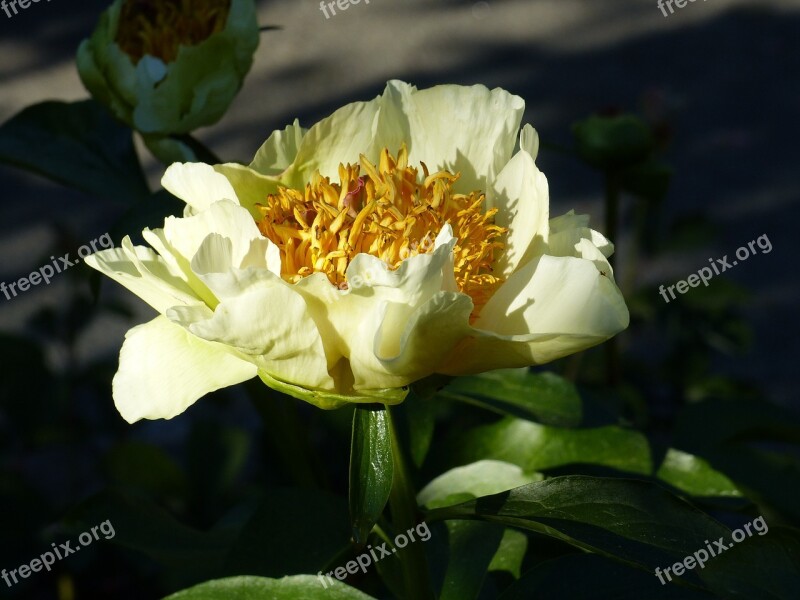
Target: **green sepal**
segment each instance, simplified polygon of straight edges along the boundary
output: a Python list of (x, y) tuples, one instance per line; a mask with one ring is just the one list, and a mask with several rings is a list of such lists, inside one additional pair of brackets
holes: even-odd
[(339, 408), (350, 403), (378, 403), (388, 405), (394, 405), (403, 402), (409, 391), (408, 387), (398, 388), (389, 388), (365, 390), (352, 394), (341, 394), (320, 390), (312, 390), (281, 381), (260, 369), (258, 375), (265, 384), (273, 389), (326, 410)]

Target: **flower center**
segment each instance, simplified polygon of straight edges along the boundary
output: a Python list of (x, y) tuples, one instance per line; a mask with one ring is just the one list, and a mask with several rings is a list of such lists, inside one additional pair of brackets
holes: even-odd
[(180, 46), (192, 46), (200, 43), (214, 34), (224, 29), (232, 0), (126, 0), (121, 10), (116, 38), (116, 42), (125, 53), (129, 55), (136, 65), (145, 54), (156, 57), (168, 64), (176, 59)]
[(494, 251), (504, 247), (499, 239), (507, 230), (493, 223), (496, 208), (483, 212), (484, 194), (477, 192), (466, 195), (453, 193), (452, 188), (459, 176), (446, 171), (430, 174), (426, 164), (421, 164), (424, 178), (420, 178), (417, 168), (408, 167), (408, 152), (404, 145), (395, 159), (385, 148), (376, 167), (362, 154), (358, 165), (339, 166), (340, 183), (336, 184), (317, 172), (303, 191), (281, 187), (259, 209), (263, 216), (258, 222), (259, 230), (279, 247), (283, 261), (282, 277), (293, 284), (314, 272), (324, 272), (333, 285), (347, 289), (345, 272), (351, 260), (360, 252), (377, 256), (395, 270), (407, 257), (433, 252), (436, 237), (444, 225), (449, 223), (457, 240), (454, 250), (454, 271), (459, 290), (471, 296), (475, 306), (474, 317), (503, 280), (492, 273)]

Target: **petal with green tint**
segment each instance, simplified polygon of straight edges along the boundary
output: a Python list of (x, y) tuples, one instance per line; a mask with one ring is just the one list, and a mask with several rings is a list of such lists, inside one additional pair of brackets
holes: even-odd
[(176, 61), (168, 65), (166, 75), (156, 82), (152, 77), (151, 73), (141, 68), (142, 60), (137, 66), (137, 83), (136, 92), (138, 101), (133, 113), (133, 126), (144, 133), (184, 133), (215, 122), (222, 116), (239, 90), (244, 75), (237, 72), (236, 63), (231, 42), (223, 37), (213, 36), (197, 46), (181, 46)]
[(116, 407), (126, 421), (133, 423), (141, 419), (171, 418), (181, 413), (203, 396), (216, 390), (248, 380), (257, 374), (256, 366), (222, 345), (200, 339), (164, 317), (160, 316), (148, 323), (135, 327), (128, 332), (120, 353), (119, 368), (113, 380), (113, 395)]
[[(233, 282), (228, 291), (218, 294), (222, 300), (211, 315), (201, 310), (184, 310), (179, 306), (166, 315), (202, 339), (228, 345), (247, 355), (263, 371), (295, 385), (318, 389), (334, 390), (334, 382), (327, 370), (327, 362), (319, 332), (301, 295), (279, 277), (269, 271), (260, 270), (261, 277), (254, 277)], [(205, 278), (213, 292), (215, 288), (213, 280)]]
[(575, 246), (583, 240), (587, 240), (598, 249), (603, 256), (607, 258), (614, 253), (614, 245), (600, 233), (590, 228), (589, 223), (590, 219), (588, 215), (578, 215), (572, 210), (549, 221), (550, 232), (547, 242), (547, 254), (555, 256), (572, 256), (581, 257)]
[[(236, 163), (227, 163), (213, 166), (214, 171), (226, 177), (236, 191), (236, 198), (241, 206), (248, 210), (254, 219), (259, 219), (263, 216), (258, 210), (258, 205), (263, 204), (268, 195), (276, 193), (278, 188), (279, 182), (275, 179), (259, 173), (253, 169)], [(305, 186), (305, 181), (301, 185), (301, 189)]]
[(549, 202), (549, 192), (547, 179), (534, 163), (535, 158), (527, 152), (521, 149), (503, 169), (493, 183), (494, 191), (489, 199), (489, 206), (498, 209), (495, 223), (509, 230), (504, 239), (504, 247), (497, 257), (497, 270), (507, 277), (532, 258), (534, 250), (543, 248), (548, 236)]
[(176, 163), (167, 168), (161, 182), (165, 189), (188, 204), (186, 217), (208, 209), (213, 203), (223, 200), (232, 200), (247, 209), (254, 219), (262, 217), (256, 207), (263, 202), (268, 195), (277, 192), (278, 181), (268, 177), (248, 167), (233, 163), (210, 166), (203, 163)]
[(487, 189), (488, 184), (511, 158), (524, 109), (524, 100), (499, 88), (492, 90), (480, 85), (468, 87), (445, 84), (421, 91), (406, 83), (394, 80), (388, 83), (383, 95), (371, 101), (348, 104), (313, 126), (302, 139), (293, 164), (282, 177), (283, 183), (300, 189), (318, 169), (324, 176), (337, 178), (339, 164), (356, 163), (362, 153), (371, 161), (376, 162), (381, 149), (385, 147), (395, 153), (404, 142), (408, 147), (410, 164), (425, 162), (432, 172), (443, 169), (462, 174), (456, 185), (457, 191), (468, 192)]
[(506, 281), (484, 307), (467, 340), (451, 356), (440, 372), (448, 374), (467, 374), (500, 368), (519, 367), (545, 363), (603, 342), (626, 328), (629, 321), (628, 311), (620, 292), (611, 279), (601, 273), (592, 261), (570, 257), (554, 257), (545, 255), (526, 264)]
[(355, 102), (340, 108), (331, 115), (312, 126), (303, 138), (294, 161), (292, 165), (281, 178), (285, 185), (301, 190), (316, 171), (327, 177), (338, 178), (338, 165), (358, 162), (359, 157), (363, 152), (373, 162), (377, 160), (379, 149), (376, 149), (374, 124), (380, 109), (379, 98), (368, 102)]
[(276, 177), (283, 173), (294, 161), (307, 130), (299, 125), (299, 121), (295, 119), (294, 123), (281, 130), (274, 131), (267, 140), (259, 149), (249, 167), (263, 175)]
[(383, 96), (377, 134), (380, 147), (387, 146), (393, 151), (398, 150), (392, 146), (405, 141), (409, 150), (409, 160), (412, 165), (424, 162), (432, 173), (443, 169), (462, 174), (455, 186), (456, 191), (467, 193), (478, 190), (486, 191), (489, 183), (510, 160), (515, 146), (525, 104), (521, 98), (499, 88), (491, 90), (482, 85), (469, 86), (441, 85), (422, 90), (403, 82), (394, 80), (389, 82)]
[[(448, 227), (438, 236), (434, 253), (414, 256), (404, 261), (398, 269), (390, 270), (385, 263), (376, 257), (364, 254), (357, 255), (347, 268), (348, 289), (343, 291), (332, 286), (324, 276), (310, 276), (298, 282), (295, 287), (306, 298), (313, 317), (320, 329), (331, 369), (342, 359), (342, 372), (337, 375), (343, 382), (349, 378), (356, 393), (362, 393), (372, 388), (387, 388), (402, 387), (434, 372), (438, 359), (446, 355), (465, 332), (471, 302), (468, 297), (452, 292), (441, 292), (453, 285), (451, 248), (455, 242)], [(412, 356), (415, 351), (425, 351), (420, 357)], [(348, 389), (346, 382), (337, 389)]]
[(231, 240), (213, 232), (206, 237), (191, 262), (191, 269), (197, 276), (219, 300), (223, 301), (237, 297), (259, 282), (280, 280), (280, 257), (278, 248), (267, 240), (252, 240), (249, 252), (241, 262), (234, 262)]
[(223, 199), (238, 201), (237, 193), (227, 178), (212, 167), (203, 163), (175, 163), (168, 167), (161, 181), (164, 188), (178, 198), (184, 201), (195, 212), (206, 210), (214, 203)]
[(149, 248), (133, 245), (127, 236), (122, 243), (122, 247), (103, 250), (87, 257), (86, 263), (119, 283), (138, 296), (160, 313), (175, 305), (191, 305), (203, 303), (179, 275), (172, 271), (165, 261)]
[(275, 390), (296, 398), (310, 403), (322, 409), (335, 409), (351, 403), (379, 403), (389, 405), (400, 404), (408, 394), (408, 388), (396, 388), (370, 389), (344, 394), (310, 389), (288, 383), (280, 380), (263, 371), (259, 371), (259, 376), (265, 384)]
[(168, 217), (165, 221), (163, 229), (165, 240), (183, 257), (191, 259), (209, 234), (216, 233), (232, 241), (232, 260), (234, 266), (239, 266), (250, 252), (252, 241), (264, 239), (255, 223), (248, 212), (237, 204), (229, 200), (222, 200), (213, 204), (206, 210), (200, 212), (193, 216), (184, 218)]

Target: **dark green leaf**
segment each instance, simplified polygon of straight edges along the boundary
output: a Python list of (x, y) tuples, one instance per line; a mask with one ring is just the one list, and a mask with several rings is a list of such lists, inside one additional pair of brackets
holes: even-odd
[(657, 477), (677, 488), (693, 496), (738, 497), (742, 495), (734, 484), (723, 474), (713, 469), (705, 460), (679, 450), (669, 449), (666, 454), (662, 463), (657, 472)]
[(493, 459), (517, 464), (527, 473), (578, 463), (604, 466), (620, 470), (643, 474), (651, 474), (651, 461), (649, 445), (646, 439), (641, 433), (615, 426), (610, 426), (591, 429), (564, 429), (545, 426), (523, 420), (507, 418), (494, 424), (478, 427), (458, 437), (449, 445), (456, 463), (473, 462), (482, 459)]
[(465, 500), (496, 493), (525, 485), (541, 479), (541, 474), (528, 474), (516, 465), (495, 460), (483, 460), (450, 470), (432, 480), (420, 491), (417, 497), (418, 503), (430, 509), (453, 505)]
[(381, 406), (358, 405), (354, 413), (351, 446), (349, 488), (349, 501), (354, 540), (358, 543), (365, 543), (368, 534), (381, 515), (391, 492), (394, 468), (387, 409)]
[(432, 510), (428, 515), (428, 520), (451, 519), (478, 519), (524, 529), (554, 537), (575, 546), (649, 570), (673, 564), (703, 546), (705, 540), (729, 536), (729, 531), (725, 527), (657, 485), (641, 481), (573, 476), (566, 476), (527, 485), (502, 493), (480, 498), (455, 506)]
[(503, 536), (504, 528), (492, 523), (457, 521), (451, 521), (446, 524), (448, 533), (448, 559), (438, 600), (473, 600), (478, 597), (491, 562), (497, 551)]
[(576, 598), (582, 600), (710, 600), (714, 597), (706, 592), (679, 587), (674, 584), (661, 585), (654, 573), (633, 568), (594, 554), (576, 554), (561, 557), (538, 564), (535, 568), (525, 573), (520, 580), (514, 583), (501, 594), (498, 600), (559, 600)]
[(517, 579), (521, 576), (521, 570), (523, 561), (528, 548), (528, 537), (523, 533), (506, 527), (498, 549), (489, 566), (489, 571), (505, 571), (509, 573)]
[(582, 409), (580, 396), (572, 383), (551, 372), (534, 373), (526, 369), (505, 369), (454, 379), (440, 394), (446, 397), (471, 403), (499, 413), (559, 426), (576, 426), (581, 422)]
[[(453, 505), (474, 498), (518, 487), (542, 479), (540, 474), (526, 474), (518, 466), (493, 460), (484, 460), (451, 470), (439, 476), (423, 488), (418, 495), (418, 504), (433, 508)], [(473, 575), (480, 574), (480, 579), (469, 580), (476, 586), (473, 591), (478, 592), (486, 570), (506, 570), (518, 577), (521, 564), (527, 549), (527, 537), (518, 532), (506, 529), (498, 543), (495, 554), (487, 564), (480, 563), (483, 571), (479, 571), (478, 567), (475, 563), (469, 568)], [(448, 523), (450, 538), (450, 558), (451, 562), (464, 551), (453, 544), (462, 537), (469, 537), (464, 531), (453, 528), (453, 523)], [(465, 553), (477, 561), (485, 547), (479, 546)], [(447, 572), (461, 568), (450, 564)], [(486, 534), (492, 534), (487, 540), (492, 540), (494, 535), (493, 530)], [(468, 589), (457, 585), (454, 589), (461, 590)]]
[(800, 536), (796, 530), (785, 528), (772, 527), (765, 533), (745, 538), (708, 562), (704, 570), (700, 572), (701, 578), (717, 593), (726, 598), (748, 600), (755, 598), (766, 600), (784, 600), (797, 597), (800, 586)]
[(270, 579), (246, 576), (210, 581), (186, 590), (168, 596), (163, 600), (375, 600), (371, 597), (338, 581), (329, 582), (324, 587), (321, 578), (309, 575), (300, 575), (278, 579)]
[(145, 197), (150, 193), (134, 148), (131, 130), (115, 121), (94, 99), (71, 103), (51, 101), (29, 106), (0, 126), (0, 161), (37, 173), (60, 183), (86, 192), (104, 200), (122, 200), (129, 202)]

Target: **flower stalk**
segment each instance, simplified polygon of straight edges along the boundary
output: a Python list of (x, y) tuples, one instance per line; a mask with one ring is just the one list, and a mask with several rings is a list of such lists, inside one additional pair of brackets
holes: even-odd
[[(387, 411), (394, 463), (393, 483), (389, 501), (392, 517), (392, 523), (396, 531), (404, 531), (416, 526), (419, 512), (414, 488), (411, 481), (391, 410), (387, 407)], [(430, 580), (430, 576), (423, 546), (419, 544), (410, 544), (398, 552), (401, 563), (406, 598), (417, 600), (434, 600)]]
[[(617, 240), (617, 234), (619, 215), (620, 193), (621, 189), (618, 180), (618, 173), (613, 169), (608, 169), (605, 173), (605, 233), (608, 239)], [(618, 340), (614, 337), (609, 340), (606, 346), (607, 368), (607, 378), (609, 386), (617, 386), (621, 379)], [(616, 265), (616, 253), (608, 257), (609, 264), (613, 270)]]

